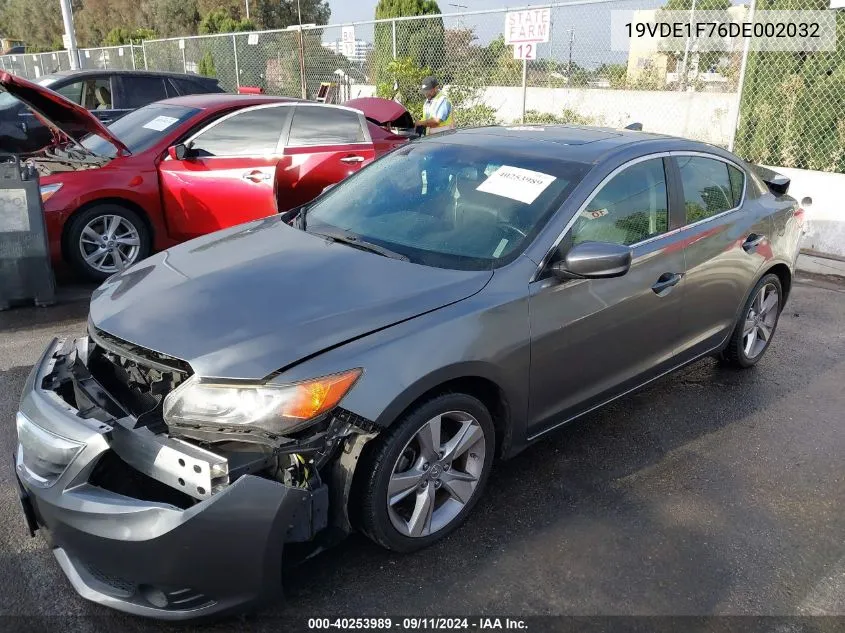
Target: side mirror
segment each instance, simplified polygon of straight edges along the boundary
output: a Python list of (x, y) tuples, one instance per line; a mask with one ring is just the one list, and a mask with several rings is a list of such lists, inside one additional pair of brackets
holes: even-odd
[(176, 160), (183, 161), (192, 157), (190, 150), (185, 144), (180, 143), (176, 145), (168, 147), (168, 155), (172, 160)]
[(322, 190), (322, 192), (320, 193), (324, 194), (336, 186), (337, 183), (333, 183), (328, 185)]
[(562, 261), (557, 262), (551, 266), (551, 271), (558, 279), (590, 279), (619, 277), (624, 275), (629, 271), (632, 260), (632, 252), (629, 246), (602, 242), (585, 242), (576, 245), (569, 250)]
[(800, 202), (801, 207), (804, 208), (812, 206), (813, 201), (811, 197), (809, 196), (805, 196)]

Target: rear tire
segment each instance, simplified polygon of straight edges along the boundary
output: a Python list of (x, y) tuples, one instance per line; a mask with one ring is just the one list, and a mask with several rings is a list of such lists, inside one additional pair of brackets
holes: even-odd
[(74, 269), (86, 279), (99, 282), (127, 267), (147, 257), (151, 251), (151, 239), (150, 232), (145, 222), (138, 213), (119, 204), (103, 203), (91, 207), (74, 215), (69, 222), (64, 243), (66, 258)]
[(496, 443), (492, 419), (486, 407), (476, 398), (465, 394), (447, 393), (427, 401), (416, 407), (377, 438), (371, 451), (358, 467), (363, 479), (358, 487), (359, 515), (362, 531), (371, 539), (387, 549), (402, 552), (411, 552), (425, 547), (439, 540), (458, 527), (467, 517), (481, 496), (492, 466)]
[(750, 368), (761, 360), (768, 348), (775, 333), (784, 301), (782, 286), (779, 278), (774, 274), (767, 274), (755, 286), (744, 306), (739, 320), (720, 358), (727, 364), (739, 368)]

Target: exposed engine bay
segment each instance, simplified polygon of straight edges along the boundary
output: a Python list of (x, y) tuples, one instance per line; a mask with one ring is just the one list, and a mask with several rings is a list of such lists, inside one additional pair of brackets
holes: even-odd
[(56, 173), (78, 171), (101, 168), (109, 162), (109, 158), (98, 156), (71, 142), (67, 142), (59, 144), (55, 144), (26, 157), (26, 164), (36, 171), (42, 177)]
[(115, 338), (89, 325), (89, 337), (66, 342), (54, 356), (54, 370), (44, 378), (42, 388), (56, 394), (84, 420), (97, 425), (112, 449), (102, 456), (91, 473), (89, 483), (126, 496), (171, 504), (184, 510), (222, 491), (243, 475), (255, 475), (310, 492), (307, 520), (299, 521), (288, 533), (288, 541), (306, 542), (330, 524), (347, 534), (351, 529), (346, 509), (355, 464), (364, 444), (376, 434), (374, 424), (338, 407), (297, 433), (284, 436), (250, 433), (238, 428), (168, 427), (161, 412), (166, 395), (192, 376), (188, 364)]

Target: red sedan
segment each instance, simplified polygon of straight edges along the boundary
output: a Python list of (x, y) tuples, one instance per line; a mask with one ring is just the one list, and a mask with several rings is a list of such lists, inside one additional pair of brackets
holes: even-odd
[(406, 142), (409, 134), (394, 128), (412, 126), (410, 116), (400, 104), (378, 99), (361, 99), (350, 103), (360, 109), (276, 97), (220, 94), (186, 96), (157, 102), (130, 113), (106, 128), (90, 113), (53, 92), (0, 71), (0, 86), (29, 105), (52, 129), (57, 142), (31, 158), (39, 170), (48, 236), (54, 264), (65, 260), (89, 279), (100, 280), (156, 251), (203, 234), (300, 206), (393, 147)]

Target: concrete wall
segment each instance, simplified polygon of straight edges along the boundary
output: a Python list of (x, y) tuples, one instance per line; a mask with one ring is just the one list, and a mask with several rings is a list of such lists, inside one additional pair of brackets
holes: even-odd
[[(736, 93), (706, 93), (599, 89), (527, 88), (526, 109), (559, 114), (566, 108), (591, 119), (591, 124), (621, 128), (633, 122), (643, 123), (643, 130), (696, 139), (727, 147), (735, 117)], [(505, 123), (519, 122), (522, 111), (522, 89), (518, 87), (494, 87), (485, 88), (480, 99), (497, 110), (499, 119)], [(368, 85), (353, 85), (350, 93), (355, 97), (374, 96), (376, 87)], [(460, 110), (457, 114), (459, 122)]]
[(772, 166), (770, 168), (789, 177), (791, 181), (789, 195), (800, 201), (808, 195), (813, 201), (812, 205), (806, 208), (806, 230), (801, 247), (823, 255), (845, 258), (845, 174), (820, 172)]
[[(563, 109), (571, 109), (580, 115), (592, 118), (591, 124), (618, 127), (634, 122), (643, 123), (643, 130), (696, 139), (722, 145), (728, 145), (736, 104), (736, 95), (731, 93), (705, 93), (591, 89), (562, 89), (528, 88), (525, 109), (559, 114)], [(506, 121), (519, 121), (522, 110), (522, 88), (494, 88), (486, 89), (485, 102), (498, 110), (500, 118)]]

